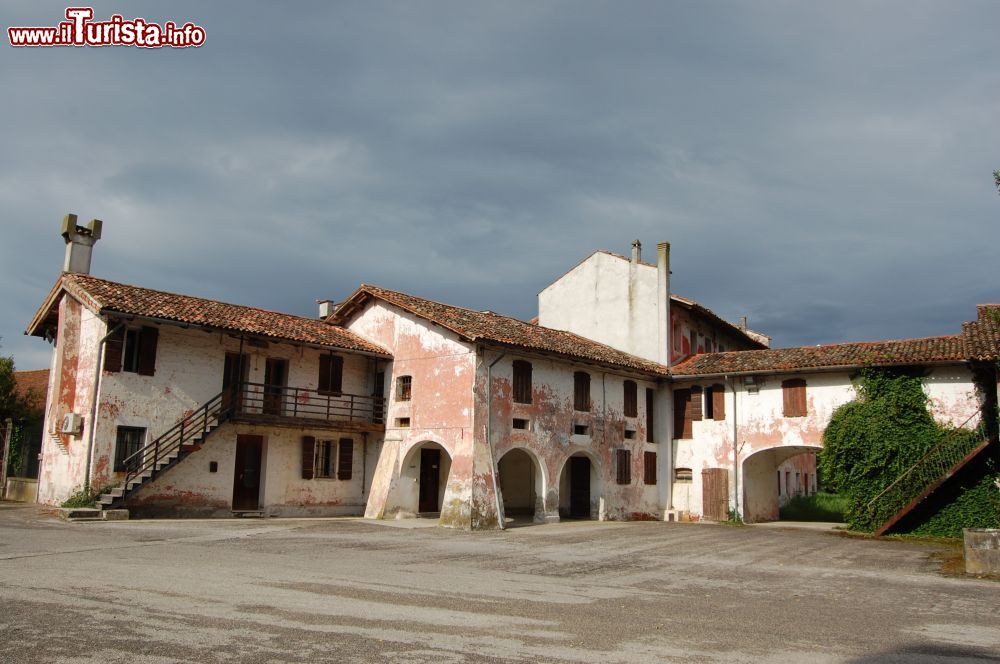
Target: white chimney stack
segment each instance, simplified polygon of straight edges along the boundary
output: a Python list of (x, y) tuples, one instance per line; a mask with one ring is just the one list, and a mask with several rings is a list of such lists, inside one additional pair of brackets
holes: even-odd
[(637, 239), (632, 242), (631, 261), (633, 264), (637, 264), (641, 262), (641, 242)]
[(93, 245), (101, 238), (102, 220), (94, 219), (86, 226), (77, 225), (77, 214), (67, 214), (62, 223), (62, 235), (66, 244), (66, 248), (63, 271), (73, 273), (86, 274), (90, 273)]
[(658, 360), (662, 365), (670, 366), (671, 362), (670, 295), (670, 242), (660, 242), (657, 246), (657, 288)]
[(334, 308), (334, 302), (330, 300), (317, 300), (317, 304), (319, 305), (319, 318), (324, 320), (329, 317), (332, 313)]

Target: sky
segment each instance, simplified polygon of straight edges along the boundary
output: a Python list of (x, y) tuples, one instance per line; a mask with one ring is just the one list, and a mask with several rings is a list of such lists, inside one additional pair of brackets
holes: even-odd
[[(65, 213), (104, 220), (104, 236), (95, 246), (92, 275), (143, 286), (314, 317), (317, 299), (343, 300), (363, 281), (454, 304), (530, 319), (537, 313), (537, 292), (597, 248), (627, 254), (637, 238), (652, 261), (658, 240), (672, 242), (672, 289), (735, 321), (742, 315), (781, 346), (952, 334), (975, 315), (975, 304), (1000, 301), (995, 254), (1000, 238), (1000, 201), (991, 173), (1000, 167), (1000, 64), (996, 58), (1000, 2), (657, 2), (653, 1), (355, 2), (94, 2), (95, 21), (112, 16), (204, 26), (207, 40), (199, 49), (12, 48), (2, 35), (0, 119), (0, 350), (24, 370), (48, 367), (51, 347), (22, 333), (59, 274), (65, 248), (58, 229)], [(3, 26), (56, 26), (67, 5), (36, 0), (3, 4)]]

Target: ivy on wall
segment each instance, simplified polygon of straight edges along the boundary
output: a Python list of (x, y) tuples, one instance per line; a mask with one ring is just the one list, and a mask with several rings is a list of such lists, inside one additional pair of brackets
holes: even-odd
[[(848, 502), (846, 519), (853, 530), (873, 531), (906, 503), (881, 505), (874, 513), (868, 510), (868, 503), (944, 439), (955, 442), (982, 440), (985, 431), (953, 431), (936, 423), (928, 409), (928, 401), (919, 376), (907, 372), (865, 368), (860, 374), (857, 384), (858, 398), (835, 411), (823, 435), (823, 448), (818, 457), (819, 470), (824, 480), (825, 488), (846, 495)], [(962, 527), (1000, 527), (1000, 493), (994, 483), (999, 470), (994, 444), (991, 457), (977, 460), (924, 501), (919, 508), (897, 525), (894, 531), (943, 536), (960, 536)], [(926, 486), (935, 477), (920, 477), (917, 472), (906, 480), (916, 487)]]

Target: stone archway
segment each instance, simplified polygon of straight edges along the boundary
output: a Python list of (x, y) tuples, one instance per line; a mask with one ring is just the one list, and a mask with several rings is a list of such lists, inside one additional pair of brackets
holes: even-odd
[(435, 442), (426, 441), (412, 447), (404, 459), (401, 467), (398, 506), (403, 512), (431, 516), (440, 514), (451, 469), (451, 456), (443, 446)]
[(543, 469), (534, 455), (524, 448), (515, 448), (506, 452), (497, 462), (499, 487), (503, 502), (504, 513), (507, 520), (529, 518), (535, 522), (540, 523), (545, 521), (544, 500), (546, 485)]
[(602, 485), (600, 467), (595, 458), (587, 452), (579, 451), (569, 456), (565, 461), (560, 472), (559, 493), (559, 513), (561, 518), (572, 519), (601, 519)]
[[(747, 523), (778, 520), (779, 516), (782, 496), (798, 488), (801, 484), (802, 478), (797, 478), (796, 484), (789, 483), (788, 487), (784, 487), (785, 477), (777, 475), (780, 466), (789, 459), (804, 454), (816, 455), (822, 448), (818, 446), (781, 446), (758, 451), (746, 458), (742, 464), (742, 519)], [(812, 469), (816, 468), (813, 460)]]

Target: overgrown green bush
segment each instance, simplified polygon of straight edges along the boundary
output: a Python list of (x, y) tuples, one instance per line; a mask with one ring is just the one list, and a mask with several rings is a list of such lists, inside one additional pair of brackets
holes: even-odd
[[(884, 370), (865, 369), (861, 374), (857, 387), (859, 398), (842, 406), (835, 411), (823, 435), (824, 447), (818, 458), (819, 471), (827, 489), (841, 494), (847, 498), (846, 520), (853, 530), (873, 531), (903, 505), (884, 505), (881, 512), (869, 513), (868, 503), (947, 436), (982, 437), (982, 432), (956, 432), (937, 425), (927, 408), (927, 397), (918, 376)], [(985, 484), (991, 484), (997, 470), (990, 460), (960, 477), (968, 486), (951, 496), (945, 491), (938, 492), (923, 508), (923, 518), (910, 519), (909, 527), (924, 534), (953, 536), (973, 524), (989, 527), (1000, 524), (1000, 513), (995, 504), (1000, 498), (987, 499)], [(924, 486), (935, 478), (912, 476), (905, 480), (913, 486)], [(942, 496), (951, 498), (942, 503)]]
[(847, 498), (841, 495), (824, 492), (819, 492), (810, 496), (795, 496), (785, 506), (780, 509), (780, 518), (784, 520), (803, 521), (834, 522), (839, 523), (844, 521), (844, 516), (847, 506)]
[(60, 506), (64, 508), (91, 508), (96, 507), (96, 499), (98, 494), (91, 494), (88, 490), (81, 488), (69, 496)]

